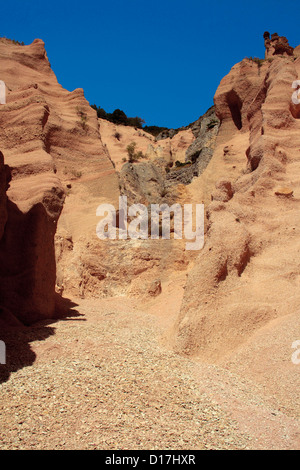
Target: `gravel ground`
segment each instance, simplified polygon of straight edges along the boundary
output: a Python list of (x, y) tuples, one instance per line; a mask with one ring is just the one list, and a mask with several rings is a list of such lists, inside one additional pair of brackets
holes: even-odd
[[(257, 424), (249, 428), (241, 425), (240, 414), (234, 416), (230, 409), (231, 388), (226, 387), (224, 375), (213, 368), (205, 368), (190, 360), (176, 355), (160, 343), (161, 332), (158, 320), (154, 316), (141, 312), (128, 301), (118, 300), (82, 301), (78, 308), (80, 315), (63, 319), (53, 323), (40, 323), (29, 330), (13, 331), (6, 335), (8, 359), (8, 367), (0, 366), (1, 381), (0, 428), (1, 449), (158, 449), (163, 450), (178, 449), (243, 449), (259, 447), (254, 435)], [(218, 386), (220, 382), (224, 383), (226, 393)], [(288, 447), (285, 440), (282, 447)]]

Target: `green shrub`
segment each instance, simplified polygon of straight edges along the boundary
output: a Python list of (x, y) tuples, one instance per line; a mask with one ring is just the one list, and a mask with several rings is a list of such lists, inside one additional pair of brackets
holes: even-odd
[(139, 159), (146, 158), (144, 154), (140, 151), (136, 152), (136, 142), (132, 142), (127, 146), (128, 160), (131, 163), (137, 162)]
[(107, 115), (106, 111), (102, 108), (101, 107), (97, 107), (97, 105), (95, 104), (90, 106), (97, 111), (97, 117), (103, 119), (107, 119)]
[(130, 126), (135, 128), (138, 129), (142, 129), (145, 122), (142, 118), (135, 116), (137, 117), (127, 117), (127, 116), (123, 110), (117, 109), (114, 110), (113, 113), (107, 113), (104, 109), (100, 107), (95, 104), (91, 105), (91, 107), (97, 111), (97, 117), (103, 119), (107, 120), (115, 124), (120, 125)]
[(162, 131), (169, 130), (167, 127), (151, 126), (144, 126), (143, 130), (148, 133), (149, 133), (155, 137), (157, 137)]
[(261, 67), (264, 64), (265, 60), (266, 59), (262, 59), (255, 57), (249, 57), (249, 61), (250, 59), (251, 61), (256, 63), (259, 66), (257, 67)]

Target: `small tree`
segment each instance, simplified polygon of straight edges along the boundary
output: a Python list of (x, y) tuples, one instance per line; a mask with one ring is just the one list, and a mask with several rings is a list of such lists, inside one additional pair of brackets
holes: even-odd
[(132, 142), (127, 146), (128, 158), (129, 156), (128, 160), (131, 164), (132, 163), (136, 161), (136, 155), (135, 151), (136, 147), (136, 142)]
[(127, 125), (127, 117), (125, 113), (121, 110), (120, 109), (116, 109), (112, 114), (108, 115), (112, 123), (119, 124)]
[(141, 129), (143, 128), (143, 124), (145, 124), (145, 122), (142, 118), (138, 117), (132, 117), (134, 118), (129, 117), (127, 120), (128, 125), (136, 128)]
[(128, 161), (131, 163), (137, 162), (139, 160), (143, 158), (146, 158), (142, 151), (136, 151), (136, 142), (132, 142), (127, 146), (128, 158), (129, 156)]

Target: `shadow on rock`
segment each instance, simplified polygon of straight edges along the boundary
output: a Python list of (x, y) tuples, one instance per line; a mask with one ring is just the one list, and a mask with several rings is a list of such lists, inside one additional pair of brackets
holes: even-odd
[(36, 355), (32, 349), (30, 343), (38, 341), (43, 341), (55, 334), (55, 326), (50, 326), (59, 321), (76, 320), (83, 315), (73, 308), (78, 305), (67, 298), (62, 298), (57, 295), (55, 300), (56, 302), (56, 313), (55, 318), (43, 320), (30, 326), (24, 326), (12, 315), (4, 308), (0, 307), (0, 341), (4, 341), (6, 348), (6, 364), (0, 364), (0, 384), (7, 381), (10, 377), (11, 373), (15, 372), (21, 369), (32, 365), (36, 359)]
[(82, 321), (87, 321), (83, 318), (77, 318), (80, 317), (84, 317), (84, 315), (79, 313), (79, 312), (74, 308), (78, 306), (78, 304), (67, 298), (61, 297), (61, 295), (57, 294), (55, 294), (55, 316), (54, 321), (59, 320), (76, 319)]

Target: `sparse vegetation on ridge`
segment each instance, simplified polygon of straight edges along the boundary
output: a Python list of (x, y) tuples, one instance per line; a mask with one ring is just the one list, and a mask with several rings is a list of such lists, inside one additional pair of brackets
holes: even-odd
[(167, 127), (151, 126), (144, 126), (143, 130), (151, 134), (155, 137), (157, 137), (160, 133), (164, 131), (169, 130)]
[(127, 117), (123, 110), (117, 109), (112, 113), (107, 113), (104, 109), (100, 107), (95, 104), (94, 104), (90, 106), (96, 110), (98, 119), (99, 118), (104, 119), (114, 123), (115, 124), (134, 127), (141, 129), (142, 129), (145, 122), (142, 118), (138, 117)]
[(14, 39), (10, 39), (4, 36), (0, 39), (4, 39), (14, 44), (14, 45), (18, 45), (23, 46), (26, 44), (22, 41), (21, 42), (19, 41)]
[(265, 59), (261, 59), (257, 57), (249, 57), (248, 60), (249, 60), (256, 63), (260, 68), (263, 64), (264, 64), (266, 60)]
[(106, 120), (115, 124), (133, 127), (137, 129), (142, 129), (146, 132), (153, 135), (155, 137), (161, 133), (162, 131), (169, 130), (167, 127), (153, 126), (144, 126), (145, 122), (142, 118), (138, 117), (127, 117), (123, 110), (117, 109), (112, 113), (107, 113), (104, 109), (94, 104), (90, 106), (97, 112), (97, 118)]

